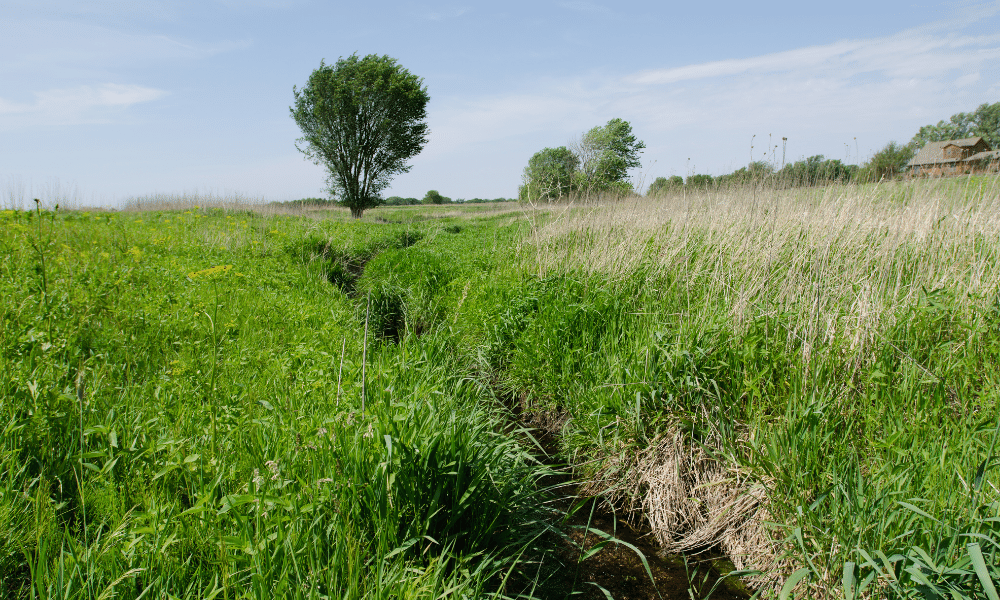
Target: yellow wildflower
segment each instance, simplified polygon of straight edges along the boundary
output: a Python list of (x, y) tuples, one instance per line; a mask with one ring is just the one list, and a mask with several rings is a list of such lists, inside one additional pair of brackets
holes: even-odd
[(233, 268), (233, 265), (229, 264), (227, 265), (220, 265), (208, 268), (200, 271), (188, 273), (188, 278), (193, 279), (209, 279), (226, 274)]

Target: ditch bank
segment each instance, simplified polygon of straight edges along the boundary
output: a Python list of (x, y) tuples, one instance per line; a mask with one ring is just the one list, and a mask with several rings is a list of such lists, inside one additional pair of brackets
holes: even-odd
[[(561, 568), (552, 570), (532, 594), (540, 598), (563, 597), (568, 589), (586, 599), (636, 599), (689, 600), (693, 597), (735, 600), (750, 598), (754, 592), (746, 583), (761, 580), (748, 577), (747, 582), (725, 552), (737, 541), (744, 543), (740, 531), (757, 531), (746, 518), (745, 506), (734, 506), (731, 512), (745, 518), (729, 518), (703, 510), (691, 510), (707, 497), (725, 498), (724, 494), (707, 491), (721, 484), (704, 476), (706, 485), (690, 478), (664, 479), (661, 485), (647, 486), (641, 502), (626, 489), (637, 484), (652, 464), (666, 454), (658, 447), (659, 452), (626, 473), (624, 481), (613, 481), (609, 470), (600, 471), (603, 477), (587, 476), (582, 464), (564, 455), (561, 439), (570, 423), (569, 416), (533, 411), (525, 405), (525, 396), (499, 393), (494, 384), (493, 390), (518, 428), (531, 432), (535, 456), (559, 472), (547, 485), (560, 490), (555, 501), (565, 518), (558, 526), (563, 535), (557, 556)], [(695, 525), (686, 536), (677, 536), (676, 522), (681, 519)], [(682, 461), (663, 465), (660, 472), (692, 472), (679, 467)], [(666, 496), (675, 500), (674, 507), (662, 502)], [(676, 506), (676, 499), (683, 496), (685, 506)], [(665, 521), (673, 510), (673, 522)], [(643, 505), (656, 506), (652, 511)]]
[[(762, 489), (752, 486), (743, 474), (728, 468), (702, 446), (696, 446), (676, 427), (657, 437), (647, 448), (636, 451), (637, 445), (618, 456), (572, 451), (564, 437), (581, 434), (571, 426), (570, 412), (532, 404), (528, 389), (517, 389), (516, 378), (508, 378), (504, 368), (511, 342), (528, 327), (527, 313), (538, 313), (541, 300), (529, 294), (518, 294), (514, 305), (477, 305), (478, 318), (496, 322), (492, 332), (465, 338), (454, 347), (480, 373), (493, 373), (476, 378), (506, 405), (515, 427), (532, 430), (539, 443), (536, 458), (549, 464), (566, 464), (565, 480), (557, 483), (563, 491), (556, 501), (566, 520), (555, 526), (561, 533), (554, 553), (538, 557), (539, 571), (532, 577), (522, 574), (507, 583), (520, 588), (511, 592), (544, 598), (564, 597), (568, 590), (594, 598), (692, 598), (748, 598), (752, 592), (739, 577), (748, 574), (751, 585), (766, 583), (759, 573), (748, 573), (750, 566), (773, 563), (773, 543), (760, 522), (767, 516)], [(317, 254), (330, 261), (327, 279), (355, 301), (362, 317), (381, 343), (398, 343), (403, 336), (416, 335), (469, 316), (459, 312), (468, 295), (470, 305), (478, 304), (467, 279), (453, 272), (455, 267), (422, 247), (410, 248), (420, 238), (393, 243), (356, 258), (325, 244)], [(460, 299), (448, 298), (456, 289), (452, 282), (464, 283)], [(486, 345), (473, 353), (468, 342)]]

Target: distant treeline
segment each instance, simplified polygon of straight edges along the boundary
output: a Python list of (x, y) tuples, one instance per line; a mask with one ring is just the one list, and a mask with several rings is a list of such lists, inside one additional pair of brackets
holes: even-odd
[[(395, 206), (400, 206), (430, 204), (450, 204), (454, 203), (469, 204), (512, 202), (517, 199), (500, 197), (491, 199), (478, 198), (464, 199), (460, 198), (453, 200), (440, 194), (433, 189), (422, 199), (410, 197), (391, 196), (382, 200), (378, 205)], [(271, 205), (287, 207), (310, 208), (324, 208), (336, 206), (340, 204), (337, 200), (326, 198), (304, 198), (295, 200), (270, 202)]]
[(779, 186), (796, 187), (824, 185), (828, 183), (871, 182), (900, 177), (906, 172), (908, 163), (923, 146), (930, 142), (960, 139), (979, 136), (993, 149), (1000, 147), (1000, 102), (990, 104), (984, 103), (973, 111), (954, 114), (949, 120), (923, 126), (908, 143), (889, 142), (861, 166), (844, 164), (839, 160), (826, 158), (820, 154), (778, 168), (765, 161), (754, 162), (729, 174), (718, 176), (694, 174), (684, 178), (677, 176), (656, 178), (646, 195), (658, 195), (685, 188), (701, 188), (716, 185), (740, 184), (753, 181), (772, 183)]
[(492, 199), (477, 198), (465, 199), (459, 198), (454, 200), (448, 197), (443, 196), (434, 190), (430, 190), (423, 199), (419, 199), (412, 197), (407, 198), (396, 196), (392, 196), (385, 199), (381, 204), (391, 206), (399, 206), (429, 204), (450, 204), (454, 203), (471, 204), (502, 202), (514, 201), (516, 200), (501, 197)]
[(868, 180), (872, 178), (867, 168), (856, 165), (845, 164), (837, 159), (827, 159), (822, 155), (816, 155), (802, 160), (787, 164), (779, 170), (766, 161), (757, 161), (728, 174), (717, 176), (706, 174), (693, 174), (685, 178), (676, 175), (671, 177), (660, 177), (653, 181), (647, 193), (651, 195), (666, 193), (686, 187), (695, 188), (736, 185), (765, 180), (790, 187), (798, 187), (822, 185), (833, 182), (847, 182), (862, 179)]
[(337, 205), (337, 201), (326, 198), (305, 198), (301, 199), (284, 201), (276, 201), (268, 203), (271, 205), (289, 207), (331, 207)]

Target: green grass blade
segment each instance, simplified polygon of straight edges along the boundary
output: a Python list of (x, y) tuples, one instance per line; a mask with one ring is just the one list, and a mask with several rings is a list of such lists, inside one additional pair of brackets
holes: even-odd
[(990, 600), (1000, 600), (997, 590), (990, 576), (982, 549), (978, 543), (969, 543), (967, 547), (973, 566), (986, 594)]
[(796, 571), (786, 580), (779, 593), (779, 600), (788, 600), (791, 596), (793, 590), (798, 583), (804, 578), (810, 575), (810, 569), (803, 567)]

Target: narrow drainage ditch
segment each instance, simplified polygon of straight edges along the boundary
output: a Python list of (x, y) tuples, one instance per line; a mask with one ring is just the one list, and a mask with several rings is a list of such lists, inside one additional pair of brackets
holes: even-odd
[[(504, 403), (516, 426), (530, 431), (542, 449), (534, 451), (536, 458), (557, 470), (545, 483), (547, 487), (560, 490), (554, 508), (568, 516), (558, 527), (564, 537), (549, 542), (557, 551), (545, 554), (534, 575), (524, 574), (510, 579), (504, 591), (513, 597), (523, 594), (544, 600), (564, 599), (570, 596), (584, 600), (690, 600), (746, 600), (751, 594), (739, 580), (723, 577), (720, 566), (728, 572), (734, 569), (723, 556), (710, 551), (689, 555), (663, 555), (645, 518), (637, 528), (621, 514), (613, 514), (596, 498), (579, 495), (579, 482), (573, 480), (568, 467), (559, 462), (558, 434), (540, 427), (525, 416), (516, 400)], [(599, 551), (590, 553), (601, 544)]]
[[(524, 572), (510, 576), (504, 584), (504, 593), (510, 597), (530, 597), (545, 600), (565, 599), (570, 596), (584, 600), (744, 600), (751, 596), (739, 580), (725, 578), (718, 566), (728, 563), (723, 556), (709, 551), (695, 555), (662, 555), (645, 517), (636, 528), (622, 515), (614, 514), (602, 506), (599, 498), (582, 496), (567, 467), (558, 468), (558, 434), (529, 421), (516, 398), (508, 398), (504, 404), (512, 416), (512, 425), (531, 431), (541, 448), (534, 456), (556, 470), (545, 485), (564, 492), (554, 500), (555, 509), (568, 517), (557, 525), (562, 535), (542, 542), (547, 551), (541, 551), (534, 576)], [(379, 251), (356, 257), (323, 245), (319, 253), (332, 264), (327, 279), (353, 298), (357, 298), (355, 284), (363, 274), (365, 266)], [(388, 303), (375, 311), (388, 319), (374, 329), (395, 343), (405, 326), (402, 298), (380, 298), (376, 301)], [(401, 247), (408, 247), (420, 238), (407, 235), (399, 242)], [(505, 397), (490, 385), (498, 399)]]

